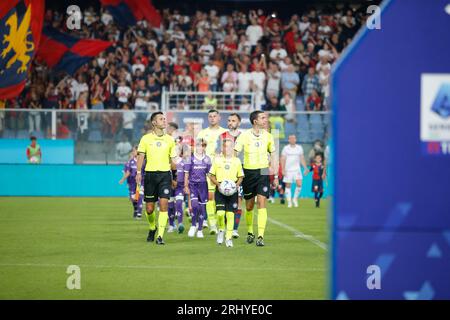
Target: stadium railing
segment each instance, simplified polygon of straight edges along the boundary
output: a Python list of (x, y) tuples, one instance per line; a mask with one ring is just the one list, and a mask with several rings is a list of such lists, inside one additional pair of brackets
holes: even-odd
[[(0, 109), (0, 139), (29, 139), (31, 135), (35, 136), (39, 139), (74, 139), (75, 153), (75, 163), (94, 164), (109, 164), (122, 163), (128, 158), (128, 150), (133, 144), (137, 144), (141, 136), (149, 130), (149, 118), (151, 113), (147, 111), (127, 110), (115, 110), (111, 109), (103, 110), (17, 109)], [(331, 118), (330, 112), (314, 112), (298, 111), (289, 113), (283, 112), (268, 112), (271, 128), (277, 133), (276, 138), (282, 146), (287, 143), (288, 136), (292, 134), (296, 135), (298, 143), (302, 144), (307, 154), (315, 140), (327, 141), (329, 137)], [(189, 128), (195, 132), (208, 126), (207, 113), (203, 110), (170, 110), (166, 111), (167, 122), (174, 122), (178, 124), (180, 133)], [(239, 110), (221, 110), (221, 126), (227, 127), (227, 115), (234, 112), (240, 114), (242, 119), (241, 129), (250, 128), (249, 115), (252, 110), (245, 111)], [(126, 119), (131, 119), (131, 123), (127, 126), (123, 126)]]
[(209, 109), (226, 110), (237, 110), (248, 111), (256, 109), (256, 97), (254, 92), (215, 92), (211, 91), (207, 92), (186, 92), (170, 91), (162, 90), (161, 108), (163, 111), (176, 110), (183, 110), (187, 111), (194, 110), (205, 110)]

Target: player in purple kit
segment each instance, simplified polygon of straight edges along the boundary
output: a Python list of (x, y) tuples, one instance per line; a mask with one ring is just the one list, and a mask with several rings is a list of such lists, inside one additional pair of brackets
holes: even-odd
[(183, 220), (183, 207), (184, 197), (185, 167), (185, 163), (188, 163), (190, 160), (191, 154), (189, 145), (181, 144), (179, 146), (179, 159), (177, 165), (176, 164), (177, 176), (176, 187), (172, 191), (172, 196), (169, 202), (169, 227), (168, 232), (170, 233), (175, 230), (175, 217), (177, 217), (178, 223), (178, 233), (183, 233), (184, 229)]
[(136, 199), (136, 191), (137, 185), (136, 181), (137, 167), (137, 146), (134, 146), (130, 154), (130, 158), (124, 166), (123, 175), (118, 184), (122, 184), (126, 179), (129, 191), (129, 198), (132, 204), (134, 209), (133, 216), (136, 219), (141, 219), (142, 215), (143, 198), (144, 190), (143, 185), (139, 186), (138, 199)]
[(209, 172), (211, 165), (211, 159), (204, 153), (207, 145), (206, 140), (200, 139), (196, 141), (194, 154), (190, 158), (185, 165), (185, 180), (184, 185), (186, 194), (190, 194), (191, 205), (193, 209), (192, 225), (189, 230), (188, 236), (193, 238), (196, 233), (198, 238), (203, 238), (203, 231), (202, 233), (203, 224), (206, 214), (206, 204), (208, 200), (208, 194), (207, 175)]

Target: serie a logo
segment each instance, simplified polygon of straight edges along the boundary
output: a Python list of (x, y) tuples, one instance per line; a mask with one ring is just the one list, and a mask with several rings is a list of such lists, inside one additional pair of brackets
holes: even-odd
[(435, 99), (432, 105), (431, 110), (443, 118), (447, 118), (450, 117), (450, 83), (445, 83), (440, 86), (440, 87)]

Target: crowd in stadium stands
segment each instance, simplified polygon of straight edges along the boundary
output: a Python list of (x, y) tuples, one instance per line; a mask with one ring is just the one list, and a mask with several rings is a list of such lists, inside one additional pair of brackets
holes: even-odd
[[(287, 20), (280, 19), (276, 13), (264, 12), (260, 9), (247, 12), (235, 11), (229, 16), (213, 10), (206, 12), (197, 11), (194, 15), (185, 15), (176, 10), (162, 9), (163, 27), (159, 30), (152, 29), (145, 21), (140, 21), (136, 26), (122, 29), (115, 24), (111, 15), (106, 11), (95, 12), (91, 7), (83, 13), (82, 30), (66, 30), (65, 15), (60, 12), (48, 10), (45, 17), (46, 23), (65, 32), (85, 38), (93, 38), (114, 41), (113, 45), (79, 70), (73, 77), (53, 74), (44, 64), (34, 63), (26, 89), (19, 97), (2, 103), (3, 107), (11, 108), (52, 109), (98, 109), (152, 110), (160, 108), (163, 87), (169, 91), (192, 91), (205, 92), (205, 102), (213, 97), (207, 96), (208, 92), (254, 92), (256, 107), (269, 111), (299, 111), (299, 104), (303, 110), (312, 111), (329, 110), (330, 68), (358, 30), (365, 21), (365, 16), (352, 10), (342, 9), (331, 13), (323, 14), (315, 10), (293, 15)], [(111, 135), (120, 129), (131, 129), (136, 116), (132, 111), (123, 115), (111, 113), (99, 115)], [(51, 115), (31, 112), (27, 115), (30, 131), (50, 130)], [(87, 129), (87, 114), (80, 113), (75, 121), (79, 130)], [(61, 118), (58, 122), (58, 135), (67, 136), (67, 121)], [(248, 108), (248, 101), (243, 99), (237, 108)]]

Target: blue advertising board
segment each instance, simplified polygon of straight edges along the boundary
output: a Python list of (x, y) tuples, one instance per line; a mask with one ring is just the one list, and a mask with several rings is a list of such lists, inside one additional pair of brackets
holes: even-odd
[(332, 244), (331, 299), (450, 299), (450, 198), (448, 194), (450, 183), (450, 128), (448, 85), (450, 81), (450, 43), (448, 35), (450, 28), (450, 14), (447, 0), (419, 1), (390, 0), (383, 3), (381, 14), (381, 29), (363, 29), (333, 70), (332, 89), (334, 117), (334, 182)]

